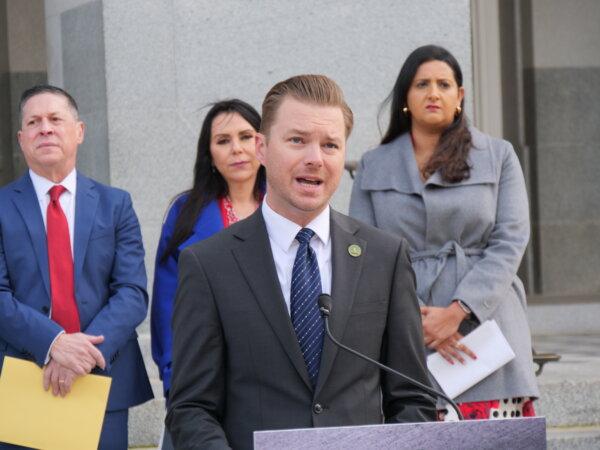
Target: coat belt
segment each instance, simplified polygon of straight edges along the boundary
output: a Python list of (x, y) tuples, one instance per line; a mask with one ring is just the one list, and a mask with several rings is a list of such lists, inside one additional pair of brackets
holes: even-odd
[[(424, 304), (431, 304), (431, 291), (438, 279), (441, 273), (445, 268), (449, 257), (453, 255), (456, 259), (456, 266), (455, 283), (452, 289), (455, 289), (459, 282), (465, 275), (469, 269), (467, 262), (467, 256), (481, 256), (485, 250), (481, 248), (463, 248), (455, 241), (448, 241), (441, 248), (434, 250), (415, 251), (411, 253), (411, 258), (414, 265), (420, 261), (428, 260), (432, 260), (432, 262), (427, 261), (426, 272), (419, 271), (417, 278), (417, 295), (420, 301)], [(447, 299), (449, 304), (451, 299)]]

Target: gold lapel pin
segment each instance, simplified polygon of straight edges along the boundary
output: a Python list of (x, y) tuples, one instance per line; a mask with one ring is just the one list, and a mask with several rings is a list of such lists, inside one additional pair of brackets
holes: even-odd
[(348, 247), (348, 253), (353, 257), (358, 257), (362, 254), (362, 250), (360, 246), (356, 244), (353, 244)]

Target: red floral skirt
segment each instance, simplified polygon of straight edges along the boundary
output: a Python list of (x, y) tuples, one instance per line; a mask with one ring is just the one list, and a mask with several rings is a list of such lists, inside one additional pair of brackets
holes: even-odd
[[(475, 402), (467, 402), (458, 404), (460, 410), (466, 420), (495, 419), (500, 419), (526, 417), (531, 417), (535, 416), (533, 401), (527, 397), (516, 397), (518, 398)], [(454, 411), (449, 414), (444, 410), (438, 412), (438, 420), (443, 421), (449, 421), (456, 420)]]

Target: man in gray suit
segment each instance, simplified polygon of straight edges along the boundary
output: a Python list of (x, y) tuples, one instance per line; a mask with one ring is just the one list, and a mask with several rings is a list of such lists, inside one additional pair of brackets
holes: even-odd
[(216, 235), (181, 252), (179, 266), (179, 282), (174, 311), (173, 376), (166, 422), (177, 448), (252, 448), (252, 432), (258, 430), (435, 420), (435, 401), (423, 392), (340, 349), (324, 336), (323, 321), (318, 312), (317, 299), (321, 292), (332, 293), (331, 331), (345, 344), (428, 385), (415, 283), (405, 241), (331, 210), (328, 202), (338, 186), (343, 170), (346, 142), (353, 125), (353, 115), (336, 83), (324, 76), (302, 75), (275, 84), (263, 101), (263, 123), (257, 139), (257, 156), (267, 170), (267, 196), (255, 214)]

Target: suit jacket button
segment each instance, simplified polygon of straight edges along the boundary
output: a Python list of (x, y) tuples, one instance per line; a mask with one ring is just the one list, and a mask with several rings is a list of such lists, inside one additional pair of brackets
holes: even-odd
[(313, 406), (313, 411), (315, 414), (319, 414), (323, 412), (323, 408), (321, 404), (317, 403)]
[(41, 309), (44, 314), (48, 314), (49, 312), (49, 307), (47, 306), (43, 306), (42, 309)]

